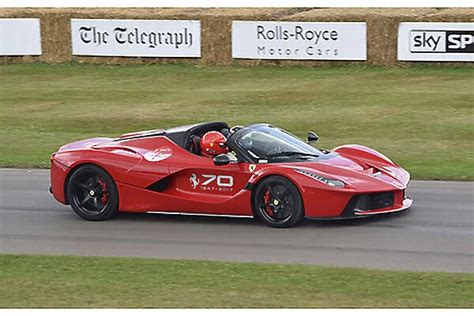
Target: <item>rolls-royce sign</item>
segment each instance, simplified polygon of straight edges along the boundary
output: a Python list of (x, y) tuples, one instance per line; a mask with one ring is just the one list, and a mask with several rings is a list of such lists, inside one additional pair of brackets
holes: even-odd
[(287, 22), (233, 21), (232, 28), (232, 58), (255, 59), (285, 59), (308, 60), (366, 60), (366, 22)]

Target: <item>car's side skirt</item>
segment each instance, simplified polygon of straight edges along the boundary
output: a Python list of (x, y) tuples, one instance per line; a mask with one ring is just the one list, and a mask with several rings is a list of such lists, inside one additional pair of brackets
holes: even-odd
[(218, 217), (239, 218), (254, 218), (254, 216), (252, 215), (242, 215), (222, 214), (218, 214), (200, 213), (184, 212), (164, 211), (149, 211), (145, 213), (152, 214), (175, 215), (193, 216), (197, 216)]

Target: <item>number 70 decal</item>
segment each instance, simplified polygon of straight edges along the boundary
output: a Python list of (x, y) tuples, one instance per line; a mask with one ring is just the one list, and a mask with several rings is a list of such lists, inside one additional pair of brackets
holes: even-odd
[(206, 178), (206, 179), (202, 184), (203, 186), (211, 184), (212, 182), (216, 180), (217, 186), (224, 187), (232, 187), (233, 185), (233, 178), (232, 176), (222, 175), (215, 175), (203, 174), (202, 176)]

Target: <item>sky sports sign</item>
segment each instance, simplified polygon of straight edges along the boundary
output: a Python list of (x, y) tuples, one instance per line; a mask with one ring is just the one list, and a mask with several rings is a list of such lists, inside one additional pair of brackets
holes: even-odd
[(474, 61), (474, 23), (401, 23), (399, 27), (398, 38), (398, 60), (411, 61)]
[(201, 57), (200, 30), (200, 22), (187, 20), (111, 20), (89, 19), (71, 19), (71, 31), (72, 49), (73, 55), (94, 56), (115, 56), (138, 57)]
[(366, 49), (366, 22), (335, 22), (331, 23), (321, 22), (288, 22), (232, 21), (232, 57), (246, 59), (277, 59), (310, 60), (366, 60), (367, 56)]

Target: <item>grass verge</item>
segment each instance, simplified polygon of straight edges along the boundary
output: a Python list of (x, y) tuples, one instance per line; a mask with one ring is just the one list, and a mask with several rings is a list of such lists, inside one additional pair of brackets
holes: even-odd
[(357, 66), (317, 68), (299, 67), (205, 67), (189, 65), (106, 66), (71, 64), (57, 65), (35, 64), (0, 65), (0, 167), (47, 167), (49, 155), (64, 143), (93, 136), (115, 136), (125, 132), (178, 125), (210, 120), (223, 120), (232, 125), (262, 122), (270, 122), (289, 130), (300, 137), (310, 129), (321, 135), (320, 147), (330, 148), (345, 143), (358, 143), (370, 146), (384, 153), (409, 170), (416, 179), (474, 180), (474, 118), (473, 105), (474, 67), (418, 67), (385, 69)]
[(385, 271), (349, 268), (330, 268), (300, 265), (257, 264), (178, 260), (164, 260), (133, 258), (112, 258), (56, 256), (0, 255), (0, 307), (285, 307), (474, 307), (474, 275), (457, 273), (428, 273)]

